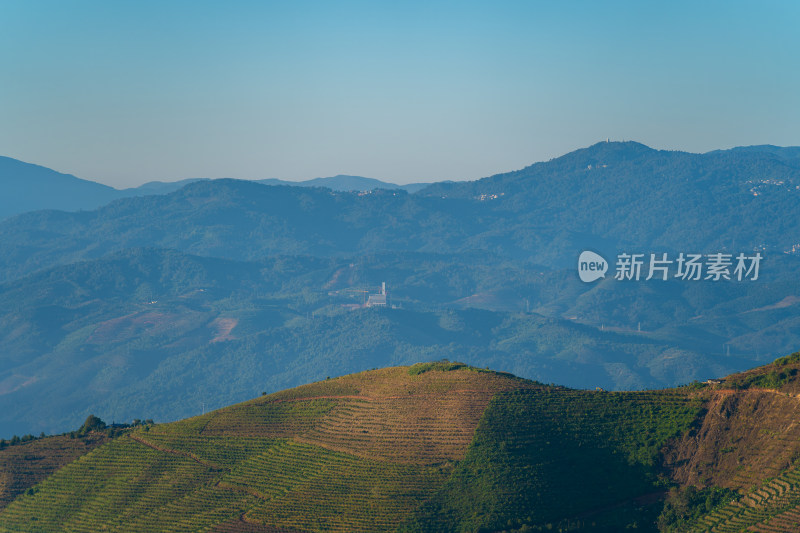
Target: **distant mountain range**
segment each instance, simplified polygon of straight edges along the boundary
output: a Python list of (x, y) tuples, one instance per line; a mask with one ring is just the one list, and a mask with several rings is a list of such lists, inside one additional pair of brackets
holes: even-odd
[(300, 254), (327, 256), (393, 251), (459, 253), (481, 249), (509, 259), (561, 267), (572, 264), (579, 250), (588, 247), (611, 253), (621, 249), (668, 252), (761, 250), (774, 255), (800, 251), (800, 162), (782, 155), (795, 149), (735, 150), (698, 154), (654, 150), (638, 143), (603, 143), (519, 170), (470, 182), (435, 183), (411, 195), (401, 190), (376, 189), (373, 194), (361, 195), (309, 187), (271, 186), (240, 180), (202, 180), (163, 195), (120, 199), (92, 212), (80, 213), (31, 212), (0, 223), (0, 281), (27, 274), (33, 269), (84, 259), (97, 258), (110, 251), (151, 246), (174, 249), (194, 254), (248, 260), (275, 254)]
[[(654, 150), (638, 143), (602, 143), (515, 171), (471, 182), (435, 183), (413, 194), (401, 189), (374, 189), (370, 194), (234, 180), (200, 180), (178, 184), (151, 183), (139, 189), (167, 193), (115, 199), (99, 208), (78, 212), (32, 211), (0, 221), (0, 434), (69, 428), (92, 411), (110, 419), (136, 416), (168, 421), (192, 414), (201, 403), (221, 405), (312, 380), (377, 367), (446, 357), (574, 387), (629, 389), (674, 385), (742, 370), (800, 347), (800, 167), (796, 148), (751, 147), (697, 154)], [(625, 282), (612, 279), (616, 253), (756, 253), (765, 255), (759, 280), (754, 282), (671, 281)], [(613, 262), (605, 280), (583, 284), (576, 275), (577, 254), (589, 247)], [(388, 308), (359, 308), (384, 280), (390, 293)], [(344, 188), (373, 183), (341, 179)]]
[(60, 173), (44, 167), (23, 162), (6, 157), (0, 157), (0, 218), (28, 211), (47, 209), (78, 210), (83, 209), (95, 209), (121, 196), (120, 192), (113, 188), (93, 182), (80, 179), (74, 176)]
[[(177, 190), (190, 183), (208, 180), (204, 178), (186, 179), (174, 182), (152, 181), (135, 188), (117, 189), (98, 183), (78, 178), (72, 175), (60, 173), (42, 166), (23, 162), (12, 158), (0, 156), (0, 219), (29, 211), (53, 209), (65, 211), (91, 210), (102, 206), (116, 199), (140, 196), (166, 194)], [(337, 175), (332, 177), (320, 178), (296, 182), (275, 179), (255, 180), (266, 185), (289, 185), (307, 187), (322, 187), (337, 191), (368, 191), (376, 189), (399, 189), (413, 193), (429, 185), (425, 183), (401, 185), (358, 176)]]
[[(760, 342), (763, 357), (784, 352), (800, 342), (791, 332), (796, 306), (753, 312), (745, 317), (725, 310), (732, 303), (748, 311), (782, 299), (786, 284), (765, 285), (697, 294), (688, 289), (672, 296), (667, 288), (653, 294), (647, 287), (615, 295), (608, 286), (584, 286), (564, 272), (545, 273), (477, 255), (396, 254), (335, 259), (281, 256), (252, 263), (200, 257), (167, 250), (131, 249), (99, 259), (46, 269), (0, 287), (0, 434), (52, 432), (81, 422), (91, 411), (111, 420), (142, 418), (173, 420), (194, 412), (203, 403), (210, 407), (240, 401), (255, 394), (367, 368), (442, 358), (464, 358), (479, 366), (495, 366), (540, 380), (559, 382), (582, 388), (637, 389), (726, 374), (752, 365), (756, 354), (742, 355), (752, 343)], [(376, 293), (382, 280), (388, 282), (389, 308), (347, 309), (363, 304), (366, 292)], [(720, 354), (719, 345), (732, 341), (734, 355)], [(646, 332), (636, 332), (629, 322), (644, 321)], [(634, 311), (625, 317), (618, 309), (625, 301)], [(700, 314), (711, 315), (701, 321), (681, 318)], [(536, 310), (526, 313), (524, 296)]]
[(370, 191), (378, 189), (397, 190), (403, 190), (410, 193), (414, 193), (430, 185), (432, 183), (416, 183), (404, 185), (400, 185), (371, 178), (357, 176), (341, 175), (330, 177), (318, 178), (302, 181), (293, 182), (284, 180), (274, 179), (254, 180), (260, 183), (267, 185), (283, 185), (309, 187), (321, 187), (343, 192), (362, 191)]

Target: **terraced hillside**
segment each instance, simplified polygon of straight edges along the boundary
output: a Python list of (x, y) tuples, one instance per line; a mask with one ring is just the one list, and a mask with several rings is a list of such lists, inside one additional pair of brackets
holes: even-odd
[(682, 487), (699, 488), (701, 493), (710, 494), (721, 489), (728, 491), (727, 504), (703, 511), (703, 501), (694, 517), (678, 517), (662, 529), (670, 531), (707, 531), (720, 532), (759, 531), (776, 533), (800, 531), (800, 396), (800, 353), (794, 353), (769, 365), (731, 376), (703, 391), (705, 415), (696, 430), (675, 441), (665, 454), (665, 464), (674, 479)]
[[(467, 530), (552, 523), (658, 491), (655, 457), (664, 441), (689, 427), (701, 403), (678, 393), (608, 393), (568, 390), (452, 363), (436, 363), (371, 371), (298, 387), (177, 423), (153, 426), (129, 433), (87, 454), (24, 493), (0, 514), (0, 529), (7, 531), (94, 531), (105, 529), (124, 531), (388, 531)], [(591, 495), (579, 484), (612, 472), (620, 475)], [(576, 463), (562, 455), (568, 447), (570, 453), (585, 451)], [(633, 507), (623, 519), (642, 520)], [(598, 436), (609, 439), (603, 446), (594, 446)], [(628, 424), (617, 424), (621, 414), (627, 413)], [(565, 500), (556, 495), (566, 493), (575, 496)]]
[(91, 434), (78, 437), (64, 435), (32, 440), (15, 445), (0, 447), (0, 509), (6, 506), (20, 494), (45, 479), (56, 470), (83, 455), (107, 441), (104, 435)]
[(722, 383), (658, 391), (628, 392), (583, 391), (542, 384), (456, 363), (429, 363), (364, 372), (290, 389), (176, 423), (139, 427), (97, 447), (25, 490), (0, 513), (0, 531), (198, 531), (233, 532), (392, 531), (620, 531), (624, 529), (678, 531), (796, 531), (800, 509), (800, 451), (795, 420), (800, 403), (795, 391), (799, 354), (753, 372), (732, 376)]

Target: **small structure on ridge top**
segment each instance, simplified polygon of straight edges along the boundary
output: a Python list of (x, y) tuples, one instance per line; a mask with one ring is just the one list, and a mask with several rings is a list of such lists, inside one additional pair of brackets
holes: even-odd
[(387, 306), (386, 282), (382, 282), (381, 291), (377, 294), (370, 294), (366, 303), (366, 307), (381, 306)]

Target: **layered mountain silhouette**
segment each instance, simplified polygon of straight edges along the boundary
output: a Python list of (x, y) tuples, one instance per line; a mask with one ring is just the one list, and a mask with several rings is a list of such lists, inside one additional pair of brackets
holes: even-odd
[[(93, 412), (111, 420), (145, 416), (161, 421), (190, 416), (201, 405), (218, 406), (329, 376), (444, 357), (573, 387), (626, 390), (670, 386), (741, 371), (794, 350), (800, 343), (797, 326), (800, 174), (795, 148), (751, 147), (699, 154), (654, 150), (638, 143), (602, 143), (530, 167), (472, 182), (434, 184), (413, 194), (399, 189), (376, 188), (370, 194), (235, 180), (206, 180), (143, 186), (148, 195), (116, 199), (96, 209), (31, 211), (0, 221), (0, 414), (0, 435), (63, 431)], [(617, 281), (611, 275), (590, 285), (580, 282), (575, 271), (578, 254), (588, 247), (613, 262), (616, 253), (761, 253), (764, 257), (758, 281)], [(387, 307), (363, 307), (384, 281), (388, 288)]]
[[(51, 170), (45, 167), (20, 161), (12, 158), (0, 156), (0, 185), (3, 193), (0, 199), (0, 219), (30, 211), (52, 209), (66, 211), (93, 210), (116, 199), (139, 196), (168, 194), (196, 181), (205, 181), (205, 178), (186, 179), (173, 182), (151, 181), (135, 188), (118, 189)], [(320, 187), (338, 191), (369, 191), (377, 189), (396, 189), (414, 193), (430, 184), (399, 185), (370, 178), (356, 176), (338, 175), (336, 176), (295, 182), (276, 179), (259, 180), (259, 183), (270, 185), (284, 185), (308, 187)]]
[(312, 187), (321, 187), (343, 192), (352, 191), (370, 191), (378, 189), (397, 190), (404, 190), (410, 193), (416, 192), (430, 185), (430, 183), (416, 183), (404, 185), (400, 185), (375, 179), (358, 176), (344, 175), (338, 175), (331, 177), (317, 178), (295, 182), (277, 179), (255, 180), (259, 183), (267, 185), (282, 185)]

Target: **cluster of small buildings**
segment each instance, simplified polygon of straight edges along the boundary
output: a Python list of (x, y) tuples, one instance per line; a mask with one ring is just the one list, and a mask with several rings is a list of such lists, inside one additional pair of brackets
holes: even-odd
[(382, 282), (381, 288), (379, 294), (370, 294), (365, 305), (366, 307), (385, 306), (387, 305), (386, 290), (386, 283)]
[[(382, 282), (381, 287), (378, 293), (371, 293), (370, 291), (361, 289), (346, 289), (342, 292), (349, 293), (362, 293), (364, 297), (363, 303), (354, 303), (342, 304), (342, 307), (352, 310), (374, 307), (383, 307), (387, 306), (387, 298), (386, 283)], [(333, 296), (339, 294), (339, 291), (328, 293)]]

